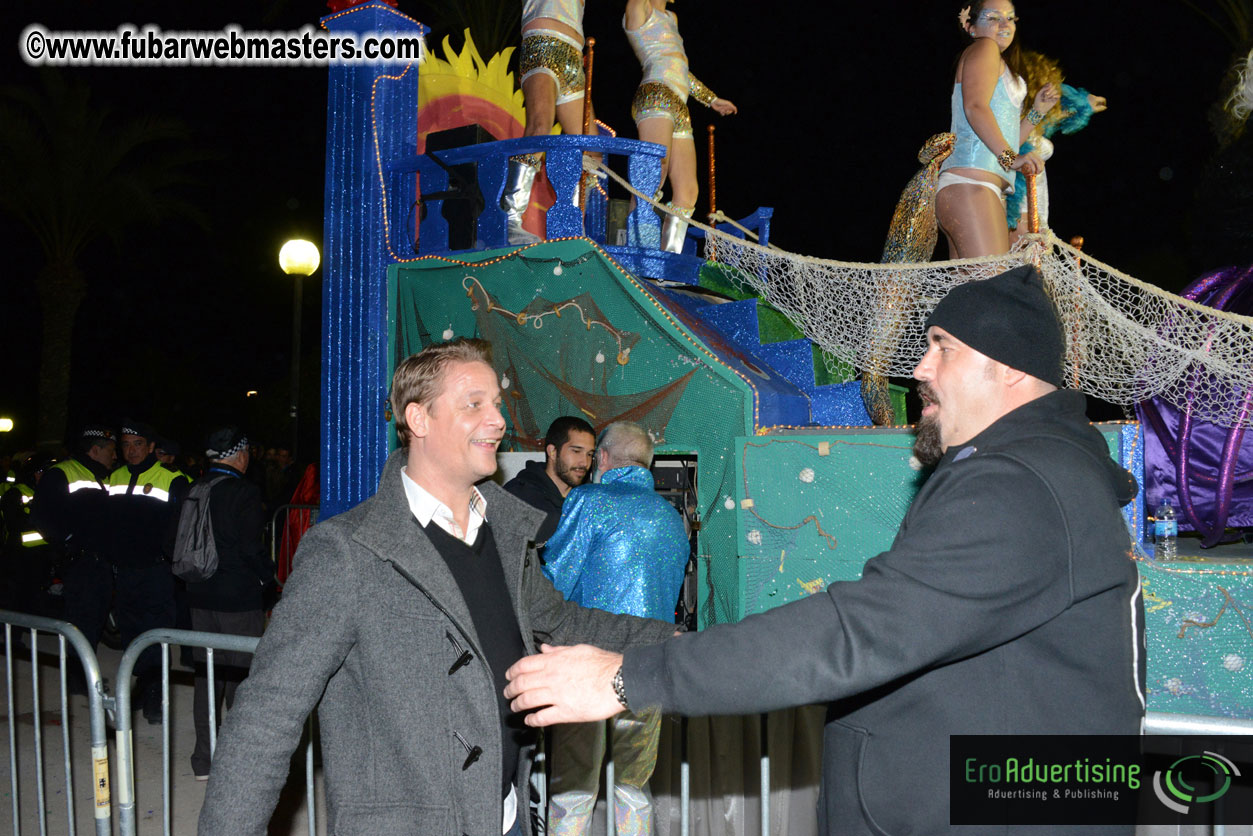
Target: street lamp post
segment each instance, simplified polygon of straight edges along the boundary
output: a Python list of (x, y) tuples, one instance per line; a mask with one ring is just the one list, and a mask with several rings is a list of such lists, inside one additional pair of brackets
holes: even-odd
[(286, 242), (282, 247), (279, 254), (279, 263), (284, 273), (294, 277), (291, 364), (290, 410), (292, 459), (296, 460), (297, 452), (299, 377), (299, 372), (302, 302), (302, 283), (299, 277), (311, 275), (319, 267), (320, 257), (318, 248), (310, 241), (295, 239)]

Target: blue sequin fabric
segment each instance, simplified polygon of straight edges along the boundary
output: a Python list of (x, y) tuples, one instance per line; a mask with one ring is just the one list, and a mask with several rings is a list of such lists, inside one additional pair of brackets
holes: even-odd
[(667, 620), (672, 620), (689, 553), (688, 539), (679, 513), (653, 490), (653, 477), (645, 467), (631, 466), (609, 470), (600, 483), (576, 487), (566, 497), (559, 526), (546, 545), (544, 572), (567, 600), (601, 610)]

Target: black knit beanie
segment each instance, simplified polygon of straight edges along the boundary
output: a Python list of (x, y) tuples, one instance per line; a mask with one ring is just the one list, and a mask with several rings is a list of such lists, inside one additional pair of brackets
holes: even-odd
[(976, 280), (954, 287), (938, 304), (926, 321), (926, 327), (938, 326), (972, 348), (994, 360), (1059, 387), (1063, 386), (1062, 378), (1065, 353), (1065, 338), (1055, 310), (1043, 287), (1041, 276), (1033, 266), (1024, 265), (985, 280)]

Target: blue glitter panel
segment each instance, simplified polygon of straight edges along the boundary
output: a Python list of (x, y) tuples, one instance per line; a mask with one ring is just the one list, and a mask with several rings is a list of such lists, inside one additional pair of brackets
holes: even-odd
[(859, 381), (854, 380), (844, 383), (819, 386), (810, 394), (812, 415), (812, 421), (817, 424), (832, 426), (869, 426), (873, 423), (865, 407)]
[(757, 351), (758, 355), (782, 375), (803, 391), (812, 392), (815, 387), (812, 343), (807, 340), (788, 340), (762, 344)]
[(759, 344), (759, 326), (757, 312), (757, 302), (754, 298), (710, 306), (702, 309), (701, 315), (704, 320), (719, 330), (732, 341), (742, 346), (751, 347)]

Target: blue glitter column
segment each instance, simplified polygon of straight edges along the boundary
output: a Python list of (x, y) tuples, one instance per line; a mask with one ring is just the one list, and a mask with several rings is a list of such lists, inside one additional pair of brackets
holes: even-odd
[[(321, 458), (321, 518), (325, 519), (362, 501), (374, 492), (388, 451), (388, 430), (384, 415), (387, 395), (387, 266), (393, 262), (388, 250), (379, 162), (414, 154), (416, 139), (417, 103), (417, 64), (333, 65), (329, 71), (323, 253), (323, 368)], [(427, 28), (382, 2), (371, 2), (322, 18), (322, 26), (333, 33), (388, 33), (425, 35)], [(414, 196), (391, 193), (390, 198), (412, 202)]]

